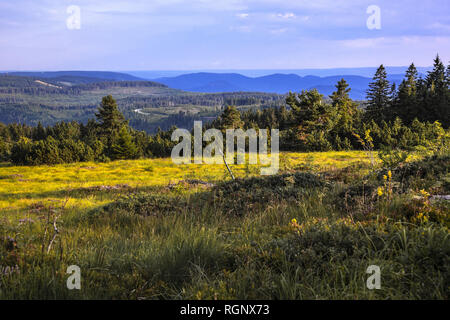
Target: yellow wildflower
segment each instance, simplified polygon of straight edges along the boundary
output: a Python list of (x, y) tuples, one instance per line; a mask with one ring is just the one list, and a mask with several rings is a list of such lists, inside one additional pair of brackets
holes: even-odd
[(389, 179), (390, 181), (392, 177), (392, 173), (389, 169), (388, 174)]
[(379, 197), (380, 195), (380, 198), (383, 194), (383, 188), (381, 187), (379, 187), (377, 191)]
[(296, 219), (295, 218), (291, 220), (290, 226), (295, 229), (300, 229), (301, 227), (298, 223)]
[(424, 197), (428, 197), (431, 195), (423, 189), (421, 190), (420, 191), (421, 195)]

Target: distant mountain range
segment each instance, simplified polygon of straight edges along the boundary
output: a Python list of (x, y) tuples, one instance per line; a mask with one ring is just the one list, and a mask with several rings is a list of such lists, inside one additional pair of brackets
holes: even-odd
[[(353, 75), (372, 78), (378, 67), (361, 67), (357, 68), (338, 68), (316, 69), (252, 69), (208, 70), (159, 70), (147, 71), (143, 70), (137, 71), (120, 71), (137, 77), (151, 80), (152, 79), (167, 77), (174, 77), (187, 74), (198, 73), (235, 73), (250, 77), (260, 77), (275, 74), (295, 74), (303, 77), (311, 75), (312, 76), (325, 77), (339, 75)], [(386, 70), (388, 74), (404, 74), (408, 68), (408, 66), (385, 66)], [(419, 73), (425, 74), (433, 69), (432, 67), (418, 67), (416, 66)]]
[[(321, 93), (327, 96), (332, 94), (338, 81), (344, 77), (352, 89), (350, 93), (351, 98), (357, 100), (364, 100), (368, 86), (373, 78), (353, 74), (325, 76), (310, 75), (302, 76), (295, 74), (277, 73), (268, 75), (252, 77), (238, 73), (206, 72), (179, 74), (174, 73), (170, 76), (149, 79), (147, 71), (140, 72), (143, 77), (120, 72), (92, 71), (55, 71), (53, 72), (8, 72), (7, 74), (16, 76), (29, 77), (46, 81), (50, 81), (54, 84), (68, 86), (92, 83), (114, 81), (143, 81), (150, 80), (166, 85), (170, 88), (193, 92), (213, 93), (232, 92), (262, 92), (284, 94), (290, 91), (297, 92), (315, 88)], [(399, 85), (405, 74), (399, 74), (388, 75), (389, 81)], [(369, 68), (361, 68), (356, 70), (350, 69), (336, 69), (336, 71), (367, 72)], [(390, 67), (395, 71), (401, 71), (403, 67)], [(425, 68), (421, 68), (421, 72), (425, 73)]]
[[(337, 82), (343, 78), (348, 82), (352, 90), (349, 95), (356, 100), (364, 100), (368, 86), (372, 79), (368, 77), (357, 76), (353, 75), (342, 75), (322, 77), (314, 76), (301, 76), (294, 74), (276, 74), (252, 78), (235, 73), (208, 73), (202, 72), (182, 75), (174, 77), (167, 77), (154, 79), (152, 80), (166, 85), (172, 88), (186, 91), (211, 93), (218, 92), (263, 92), (284, 94), (290, 91), (296, 92), (315, 88), (321, 93), (325, 95), (330, 95), (335, 89)], [(394, 82), (398, 85), (405, 76), (401, 74), (393, 74), (388, 77), (389, 81)]]

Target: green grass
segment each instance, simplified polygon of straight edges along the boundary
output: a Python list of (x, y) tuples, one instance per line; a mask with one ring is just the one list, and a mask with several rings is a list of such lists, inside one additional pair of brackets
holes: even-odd
[[(176, 166), (168, 159), (143, 160), (33, 167), (15, 167), (4, 164), (0, 169), (0, 260), (0, 299), (315, 299), (449, 299), (449, 271), (448, 204), (432, 202), (420, 189), (436, 194), (448, 192), (446, 158), (436, 161), (415, 162), (393, 171), (392, 180), (382, 180), (385, 172), (371, 166), (363, 152), (330, 152), (306, 154), (282, 154), (282, 176), (259, 177), (257, 167), (233, 166), (234, 173), (242, 179), (231, 182), (223, 166), (197, 165)], [(82, 290), (68, 290), (66, 286), (68, 265), (77, 265), (81, 268)], [(369, 291), (366, 287), (368, 265), (380, 265), (382, 289)], [(193, 178), (213, 182), (215, 188), (176, 182)], [(49, 248), (54, 233), (52, 224), (56, 216), (59, 233)], [(101, 190), (93, 187), (122, 185), (130, 186), (109, 190)], [(377, 187), (383, 187), (384, 193), (381, 197), (376, 194)], [(364, 194), (357, 186), (365, 182)], [(18, 270), (9, 271), (4, 268), (17, 266)]]

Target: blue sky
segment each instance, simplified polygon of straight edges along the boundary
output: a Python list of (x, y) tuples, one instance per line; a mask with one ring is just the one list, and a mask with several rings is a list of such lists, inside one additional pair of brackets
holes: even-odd
[[(136, 0), (132, 1), (112, 0), (0, 0), (0, 70), (181, 70), (234, 69), (283, 69), (357, 67), (376, 66), (382, 63), (393, 66), (407, 65), (413, 61), (420, 66), (429, 66), (437, 52), (447, 64), (450, 59), (450, 1), (446, 0), (381, 0), (257, 0)], [(369, 5), (378, 5), (381, 15), (381, 29), (368, 29), (366, 22), (370, 15), (366, 12)], [(80, 10), (80, 29), (68, 29), (67, 24), (68, 17), (67, 8), (72, 5), (78, 6)]]

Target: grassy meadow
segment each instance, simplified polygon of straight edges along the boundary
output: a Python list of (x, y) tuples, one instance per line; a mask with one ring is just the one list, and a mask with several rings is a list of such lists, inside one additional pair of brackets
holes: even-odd
[[(174, 165), (170, 159), (153, 159), (29, 167), (0, 164), (0, 299), (449, 299), (449, 204), (435, 195), (449, 195), (449, 154), (430, 157), (416, 156), (388, 171), (376, 157), (373, 163), (364, 151), (315, 153), (283, 153), (280, 157), (280, 174), (261, 178), (258, 166), (231, 166), (237, 180), (231, 180), (224, 165)], [(381, 269), (381, 290), (368, 290), (366, 268), (377, 264)], [(71, 265), (78, 265), (81, 271), (81, 290), (68, 290), (66, 269)]]
[[(169, 159), (125, 160), (106, 163), (85, 163), (65, 164), (50, 166), (12, 166), (6, 163), (0, 165), (0, 208), (3, 212), (21, 214), (29, 207), (38, 202), (68, 200), (67, 208), (72, 208), (77, 210), (90, 209), (110, 202), (115, 199), (119, 192), (100, 192), (103, 190), (94, 190), (97, 192), (89, 192), (89, 188), (105, 186), (119, 186), (118, 190), (127, 189), (149, 190), (182, 180), (199, 179), (206, 181), (222, 181), (231, 179), (224, 165), (176, 165)], [(336, 170), (358, 164), (368, 164), (369, 160), (364, 152), (355, 151), (351, 152), (305, 153), (289, 153), (281, 154), (281, 170), (304, 168), (315, 170)], [(232, 167), (234, 176), (242, 178), (259, 174), (259, 167), (254, 165), (236, 165)]]

